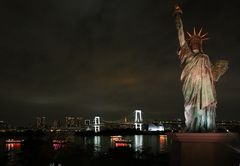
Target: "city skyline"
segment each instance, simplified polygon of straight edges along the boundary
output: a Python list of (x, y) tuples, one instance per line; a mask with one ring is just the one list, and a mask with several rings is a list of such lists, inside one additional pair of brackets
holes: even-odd
[[(173, 1), (142, 0), (144, 1), (130, 0), (126, 2), (115, 0), (111, 1), (87, 0), (77, 1), (73, 0), (67, 1), (33, 1), (15, 2), (2, 1), (0, 7), (1, 11), (0, 42), (1, 63), (0, 76), (0, 119), (15, 125), (25, 125), (29, 119), (34, 119), (38, 116), (45, 116), (51, 119), (60, 119), (65, 116), (72, 116), (93, 117), (97, 115), (110, 119), (117, 119), (137, 109), (141, 109), (150, 119), (183, 119), (183, 98), (181, 90), (180, 73), (180, 62), (176, 54), (178, 47), (177, 34), (172, 14), (174, 6)], [(219, 59), (225, 59), (229, 61), (229, 70), (217, 84), (217, 119), (227, 119), (240, 120), (240, 98), (239, 89), (240, 81), (239, 72), (240, 34), (238, 17), (240, 13), (238, 9), (239, 2), (230, 3), (217, 1), (200, 1), (185, 0), (180, 2), (184, 11), (183, 15), (184, 29), (191, 32), (194, 26), (199, 30), (202, 26), (204, 32), (208, 32), (210, 39), (203, 46), (205, 51), (213, 62)]]

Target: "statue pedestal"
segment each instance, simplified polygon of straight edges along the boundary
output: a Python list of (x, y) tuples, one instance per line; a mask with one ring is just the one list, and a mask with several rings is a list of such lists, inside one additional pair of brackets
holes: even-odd
[(228, 148), (227, 144), (233, 140), (233, 139), (238, 136), (236, 134), (224, 133), (176, 133), (172, 135), (173, 137), (173, 142), (172, 146), (171, 155), (170, 165), (173, 166), (219, 166), (224, 165), (224, 166), (228, 165), (229, 166), (234, 165), (234, 161), (232, 161), (230, 154), (230, 148)]

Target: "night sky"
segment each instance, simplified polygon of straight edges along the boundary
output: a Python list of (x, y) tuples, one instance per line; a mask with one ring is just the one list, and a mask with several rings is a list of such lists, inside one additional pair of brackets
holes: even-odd
[[(15, 125), (25, 125), (35, 122), (36, 116), (46, 116), (49, 121), (56, 119), (62, 119), (66, 116), (81, 116), (85, 118), (92, 118), (96, 115), (100, 115), (105, 120), (117, 120), (132, 113), (136, 109), (143, 110), (145, 119), (166, 119), (183, 118), (184, 104), (181, 88), (180, 75), (181, 71), (180, 62), (176, 54), (178, 47), (177, 33), (172, 15), (174, 2), (170, 0), (29, 0), (21, 1), (17, 0), (1, 0), (0, 6), (0, 119)], [(204, 43), (204, 50), (209, 56), (212, 62), (221, 59), (229, 60), (229, 69), (217, 84), (217, 119), (225, 119), (240, 120), (240, 2), (236, 0), (231, 1), (185, 0), (180, 2), (184, 11), (183, 18), (185, 30), (192, 32), (193, 27), (203, 27), (203, 31), (209, 33), (210, 40)]]

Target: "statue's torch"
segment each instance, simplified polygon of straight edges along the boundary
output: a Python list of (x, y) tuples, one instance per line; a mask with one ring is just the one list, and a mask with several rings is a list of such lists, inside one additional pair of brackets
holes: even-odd
[(180, 14), (182, 14), (182, 11), (180, 5), (176, 4), (175, 7), (174, 15), (175, 13), (175, 15)]
[(175, 7), (173, 15), (174, 15), (176, 23), (176, 28), (179, 29), (180, 29), (181, 25), (180, 20), (181, 20), (181, 16), (183, 12), (182, 11), (180, 5), (176, 4)]

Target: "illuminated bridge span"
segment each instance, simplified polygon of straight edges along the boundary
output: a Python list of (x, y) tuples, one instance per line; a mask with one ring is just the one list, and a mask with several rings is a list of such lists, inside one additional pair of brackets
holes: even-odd
[(135, 110), (134, 112), (123, 118), (118, 120), (112, 121), (107, 121), (101, 118), (100, 120), (100, 116), (95, 116), (94, 119), (93, 123), (94, 131), (96, 132), (100, 132), (101, 127), (107, 126), (116, 125), (124, 126), (133, 127), (138, 130), (142, 131), (143, 119), (143, 114), (141, 110)]

